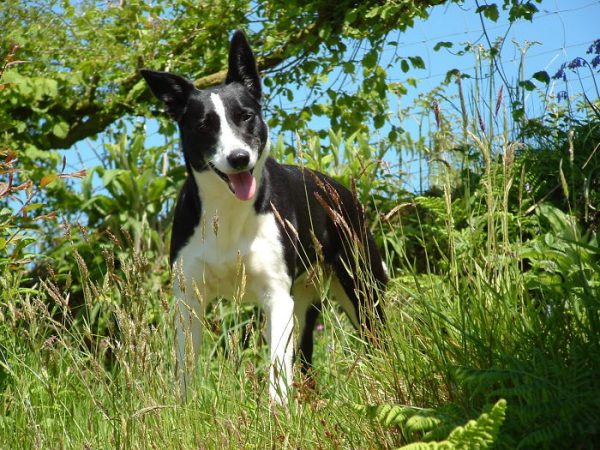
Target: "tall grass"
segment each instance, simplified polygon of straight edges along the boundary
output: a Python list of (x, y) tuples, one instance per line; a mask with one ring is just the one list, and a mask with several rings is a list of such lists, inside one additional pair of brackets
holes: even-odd
[[(149, 263), (138, 255), (127, 262), (132, 277), (109, 271), (103, 284), (87, 283), (84, 290), (90, 309), (101, 309), (109, 322), (106, 335), (93, 334), (100, 316), (74, 321), (68, 309), (68, 297), (48, 281), (16, 296), (8, 285), (2, 300), (2, 419), (0, 423), (0, 447), (5, 448), (54, 448), (58, 447), (121, 448), (217, 448), (314, 447), (367, 446), (377, 438), (377, 431), (351, 407), (355, 400), (381, 390), (375, 381), (364, 375), (365, 366), (354, 335), (346, 323), (338, 324), (334, 314), (325, 313), (324, 331), (319, 334), (319, 395), (298, 385), (289, 409), (273, 408), (268, 399), (268, 357), (261, 342), (259, 318), (241, 314), (238, 305), (216, 304), (218, 310), (207, 323), (201, 361), (189, 402), (180, 402), (174, 378), (174, 352), (171, 315), (166, 296), (150, 289), (142, 276)], [(161, 311), (160, 320), (154, 322), (149, 315), (155, 308)], [(80, 270), (87, 270), (80, 260)], [(253, 332), (249, 340), (245, 333)]]

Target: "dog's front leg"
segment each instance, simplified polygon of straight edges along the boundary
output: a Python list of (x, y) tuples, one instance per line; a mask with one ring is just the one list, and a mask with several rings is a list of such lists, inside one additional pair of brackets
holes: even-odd
[(281, 293), (269, 296), (270, 303), (267, 306), (267, 337), (269, 345), (270, 355), (269, 395), (272, 400), (279, 404), (283, 404), (287, 401), (288, 389), (291, 385), (292, 381), (292, 369), (294, 344), (293, 339), (293, 328), (294, 320), (293, 316), (294, 304), (292, 297), (287, 293)]
[(175, 318), (177, 346), (176, 350), (177, 362), (177, 372), (181, 398), (182, 400), (186, 400), (188, 391), (194, 370), (196, 368), (201, 338), (201, 324), (204, 313), (204, 307), (198, 299), (194, 298), (187, 298), (175, 289), (176, 293)]

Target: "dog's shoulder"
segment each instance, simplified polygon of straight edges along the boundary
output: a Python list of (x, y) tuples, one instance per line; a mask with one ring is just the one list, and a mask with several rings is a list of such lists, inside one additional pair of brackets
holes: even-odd
[(200, 221), (202, 207), (200, 199), (198, 195), (198, 190), (193, 176), (188, 175), (179, 193), (174, 212), (174, 217), (170, 247), (170, 264), (172, 265), (176, 259), (179, 252), (189, 240), (193, 234)]
[(286, 210), (291, 208), (296, 209), (301, 208), (306, 211), (308, 204), (312, 206), (320, 199), (327, 204), (340, 206), (342, 202), (346, 208), (353, 208), (357, 203), (355, 196), (349, 189), (331, 177), (316, 170), (301, 166), (279, 163), (270, 156), (266, 161), (263, 173), (264, 180), (262, 184), (264, 188), (257, 199), (256, 206), (256, 212), (269, 212), (271, 204), (281, 207)]

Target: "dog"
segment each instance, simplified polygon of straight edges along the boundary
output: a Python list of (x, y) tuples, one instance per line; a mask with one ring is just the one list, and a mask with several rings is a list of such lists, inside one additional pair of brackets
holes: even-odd
[(319, 288), (314, 281), (316, 267), (323, 267), (330, 277), (330, 290), (356, 328), (371, 340), (383, 319), (382, 298), (387, 282), (385, 266), (363, 216), (363, 211), (351, 191), (322, 173), (290, 165), (282, 165), (269, 156), (269, 132), (261, 111), (261, 82), (254, 56), (244, 32), (234, 31), (230, 44), (227, 75), (223, 84), (199, 91), (191, 81), (175, 74), (144, 69), (140, 71), (154, 96), (163, 102), (167, 113), (177, 122), (187, 175), (175, 207), (170, 252), (176, 302), (176, 318), (177, 362), (181, 394), (185, 399), (192, 368), (197, 363), (202, 321), (208, 301), (216, 299), (241, 297), (242, 301), (255, 303), (267, 313), (266, 336), (270, 353), (269, 398), (276, 403), (286, 403), (292, 381), (292, 364), (296, 349), (294, 333), (298, 335), (302, 373), (308, 374), (312, 365), (313, 331), (319, 312)]

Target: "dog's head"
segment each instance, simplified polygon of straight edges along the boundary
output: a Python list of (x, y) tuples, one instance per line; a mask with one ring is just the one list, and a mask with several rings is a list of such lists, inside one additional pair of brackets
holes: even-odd
[(142, 69), (141, 73), (154, 95), (164, 103), (168, 113), (179, 125), (184, 156), (188, 165), (193, 171), (200, 172), (211, 170), (225, 182), (233, 194), (240, 200), (251, 200), (256, 192), (256, 182), (253, 172), (258, 163), (264, 160), (268, 137), (268, 128), (262, 117), (261, 110), (261, 84), (254, 56), (244, 33), (238, 30), (234, 33), (231, 41), (228, 61), (229, 65), (225, 83), (210, 89), (198, 90), (191, 81), (174, 74)]

